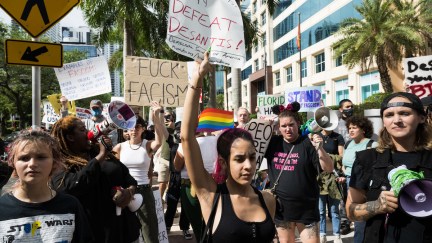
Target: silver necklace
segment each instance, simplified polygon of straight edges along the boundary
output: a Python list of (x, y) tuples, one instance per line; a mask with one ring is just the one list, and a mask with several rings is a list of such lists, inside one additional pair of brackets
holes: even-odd
[(133, 148), (130, 139), (129, 141), (129, 145), (132, 150), (138, 150), (141, 146), (143, 142), (142, 140), (141, 142), (137, 148)]

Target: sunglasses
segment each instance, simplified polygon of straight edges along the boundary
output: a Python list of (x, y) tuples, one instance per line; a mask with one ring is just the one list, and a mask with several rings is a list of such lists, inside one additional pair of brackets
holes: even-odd
[(141, 125), (137, 125), (133, 128), (128, 130), (131, 131), (143, 128), (143, 126)]

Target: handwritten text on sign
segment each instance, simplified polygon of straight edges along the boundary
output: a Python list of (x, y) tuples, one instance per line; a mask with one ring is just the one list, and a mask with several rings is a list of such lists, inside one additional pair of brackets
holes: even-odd
[(321, 104), (321, 89), (322, 88), (314, 86), (316, 87), (311, 86), (313, 87), (294, 88), (290, 88), (290, 90), (286, 91), (285, 95), (287, 104), (296, 101), (300, 104), (300, 108), (299, 112), (304, 112), (315, 111)]
[(257, 105), (259, 108), (259, 118), (271, 117), (275, 117), (276, 115), (272, 112), (271, 108), (275, 105), (285, 105), (285, 98), (283, 94), (279, 94), (281, 95), (258, 95), (257, 98)]
[(43, 101), (43, 110), (44, 114), (42, 120), (43, 123), (49, 124), (53, 124), (59, 120), (60, 118), (60, 116), (59, 115), (55, 113), (55, 111), (53, 107), (49, 101)]
[(111, 91), (111, 82), (110, 75), (106, 59), (101, 56), (76, 62), (64, 64), (63, 68), (58, 68), (54, 69), (59, 82), (62, 94), (70, 101), (90, 97), (101, 94), (110, 93)]
[(182, 62), (149, 58), (128, 56), (126, 60), (125, 93), (125, 102), (130, 105), (149, 106), (152, 100), (159, 101), (162, 106), (176, 107), (183, 106), (188, 84), (187, 66), (187, 62)]
[(164, 209), (163, 204), (159, 190), (153, 190), (153, 193), (155, 201), (156, 213), (158, 220), (159, 238), (159, 242), (162, 243), (168, 243), (168, 236), (164, 219)]
[(409, 92), (414, 94), (421, 98), (432, 95), (432, 55), (430, 56), (425, 56), (410, 58), (405, 58), (404, 61), (405, 83), (409, 89)]
[(244, 129), (248, 131), (252, 135), (256, 152), (257, 162), (257, 167), (255, 168), (260, 168), (260, 166), (264, 158), (264, 156), (273, 133), (273, 125), (270, 124), (270, 121), (263, 120), (257, 119), (252, 119), (245, 127)]
[(212, 63), (241, 68), (246, 58), (242, 16), (236, 1), (231, 0), (205, 1), (170, 0), (168, 24), (166, 41), (170, 48), (176, 52), (185, 56), (195, 59), (198, 57), (202, 59), (202, 55), (211, 45), (210, 60)]

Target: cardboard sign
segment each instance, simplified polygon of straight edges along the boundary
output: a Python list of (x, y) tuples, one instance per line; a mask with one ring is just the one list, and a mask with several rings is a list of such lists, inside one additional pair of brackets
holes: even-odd
[(286, 104), (296, 101), (300, 104), (300, 108), (299, 112), (312, 112), (319, 108), (321, 104), (321, 88), (317, 86), (313, 86), (311, 87), (303, 87), (291, 88), (285, 92), (285, 100)]
[(258, 95), (257, 98), (257, 105), (259, 109), (259, 114), (258, 118), (273, 118), (277, 116), (272, 112), (271, 108), (275, 105), (285, 105), (285, 98), (284, 94), (280, 94), (278, 95)]
[(244, 35), (242, 18), (240, 10), (236, 2), (232, 0), (205, 1), (170, 0), (169, 5), (169, 10), (167, 34), (166, 42), (175, 52), (193, 59), (202, 58), (205, 51), (211, 46), (210, 59), (211, 63), (239, 68), (243, 67), (246, 57)]
[(273, 134), (273, 125), (271, 125), (269, 121), (265, 120), (257, 119), (253, 119), (243, 128), (246, 130), (251, 133), (252, 136), (254, 141), (254, 144), (256, 152), (257, 164), (256, 168), (259, 169), (262, 162), (264, 158), (265, 153), (269, 144), (271, 138)]
[(158, 222), (159, 238), (159, 242), (162, 243), (169, 243), (168, 238), (168, 234), (166, 230), (166, 225), (164, 219), (164, 212), (163, 203), (161, 198), (160, 191), (156, 189), (157, 190), (153, 190), (153, 194), (155, 199), (155, 203), (156, 211)]
[(428, 56), (424, 56), (409, 58), (405, 58), (404, 61), (405, 83), (410, 93), (414, 94), (420, 98), (426, 97), (432, 95), (432, 55)]
[(129, 105), (150, 106), (152, 100), (158, 101), (162, 106), (169, 107), (178, 107), (183, 105), (188, 86), (187, 62), (183, 62), (149, 58), (129, 56), (126, 59), (125, 91), (125, 102)]
[(43, 114), (42, 122), (48, 124), (53, 124), (59, 120), (60, 118), (60, 117), (55, 111), (53, 107), (49, 101), (43, 101), (43, 106), (44, 116)]
[(54, 69), (59, 82), (62, 94), (70, 101), (94, 96), (111, 92), (111, 79), (106, 59), (102, 56), (66, 64), (61, 68)]

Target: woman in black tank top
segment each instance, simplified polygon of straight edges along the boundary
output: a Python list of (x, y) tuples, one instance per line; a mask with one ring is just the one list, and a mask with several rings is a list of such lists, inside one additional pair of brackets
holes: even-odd
[[(200, 91), (203, 84), (203, 79), (211, 67), (208, 58), (209, 54), (205, 52), (203, 62), (196, 64), (196, 70), (189, 85), (185, 99), (181, 133), (181, 138), (185, 161), (190, 179), (196, 190), (204, 220), (207, 225), (213, 223), (209, 240), (215, 242), (272, 242), (275, 234), (275, 227), (273, 221), (276, 203), (271, 193), (257, 191), (250, 185), (256, 169), (256, 156), (252, 136), (246, 130), (235, 128), (224, 131), (217, 140), (218, 161), (227, 169), (227, 181), (223, 184), (218, 186), (204, 167), (201, 152), (195, 137), (195, 131), (198, 120), (197, 116), (198, 112)], [(217, 203), (216, 212), (213, 222), (209, 222), (213, 201), (217, 192), (221, 195)]]

